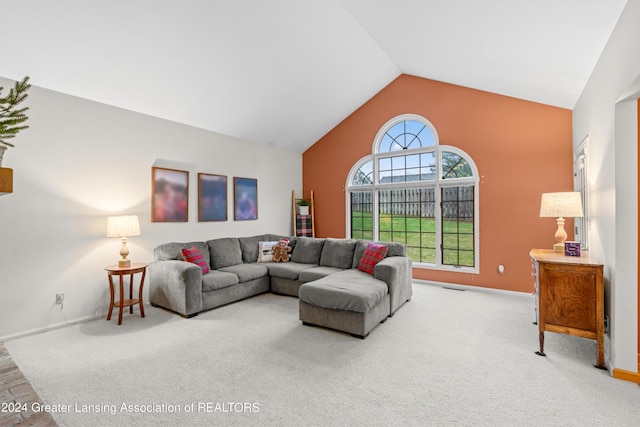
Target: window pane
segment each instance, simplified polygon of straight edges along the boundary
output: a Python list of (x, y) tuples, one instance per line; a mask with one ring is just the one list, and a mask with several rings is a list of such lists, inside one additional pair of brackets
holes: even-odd
[(415, 189), (389, 190), (379, 191), (379, 234), (380, 240), (402, 243), (407, 245), (407, 253), (415, 262), (436, 263), (436, 235), (435, 212), (435, 188), (417, 188)]
[(407, 245), (418, 247), (421, 245), (421, 234), (418, 232), (408, 232), (407, 235)]
[(450, 265), (470, 266), (473, 267), (475, 263), (474, 218), (474, 186), (461, 186), (457, 187), (449, 187), (441, 189), (442, 199), (442, 252), (443, 264)]
[(378, 160), (378, 169), (379, 181), (377, 182), (383, 183), (387, 183), (392, 182), (391, 175), (391, 158), (383, 158)]
[(373, 193), (370, 191), (364, 191), (360, 192), (351, 192), (350, 196), (351, 200), (351, 237), (359, 239), (372, 239), (373, 235)]
[(406, 181), (405, 176), (406, 171), (403, 169), (399, 170), (396, 170), (392, 171), (392, 182), (404, 182)]
[(379, 214), (379, 228), (380, 232), (392, 230), (391, 222), (392, 204), (392, 190), (386, 190), (378, 192), (379, 204), (378, 210)]
[(402, 232), (393, 231), (393, 238), (392, 242), (404, 244), (406, 244), (406, 234)]
[(411, 258), (412, 260), (416, 262), (420, 262), (421, 256), (421, 251), (419, 247), (409, 247), (408, 245), (407, 250), (407, 256)]
[(436, 249), (434, 248), (432, 249), (423, 249), (422, 252), (422, 256), (419, 262), (434, 264), (436, 263)]
[(435, 180), (435, 153), (431, 152), (432, 153), (426, 153), (420, 154), (421, 178), (421, 180)]
[(442, 154), (442, 178), (446, 179), (455, 178), (469, 177), (473, 176), (471, 168), (468, 162), (464, 158), (457, 154), (444, 151)]
[(405, 156), (406, 162), (406, 167), (409, 168), (415, 168), (420, 167), (420, 154), (417, 154), (413, 155)]
[(391, 158), (383, 158), (379, 159), (379, 170), (382, 171), (388, 171), (392, 169), (391, 164)]
[(392, 240), (392, 233), (389, 231), (384, 231), (386, 232), (380, 231), (379, 234), (379, 240), (385, 242), (391, 242)]
[(419, 181), (421, 177), (420, 176), (420, 168), (410, 168), (406, 169), (406, 180), (409, 181)]
[(400, 214), (393, 215), (392, 218), (392, 228), (394, 232), (398, 231), (402, 231), (402, 232), (406, 231), (406, 219), (404, 215), (399, 213)]
[(392, 169), (395, 170), (404, 169), (405, 167), (405, 156), (397, 156), (391, 158), (392, 164)]
[(390, 137), (388, 133), (382, 137), (382, 139), (379, 148), (379, 152), (387, 152), (391, 151), (391, 146), (393, 142), (393, 138)]
[(370, 160), (362, 166), (354, 175), (352, 182), (352, 185), (368, 185), (373, 183), (373, 164)]
[(382, 153), (410, 149), (422, 148), (435, 146), (435, 134), (431, 128), (425, 124), (414, 120), (407, 120), (396, 124), (389, 129), (382, 138), (378, 148), (378, 152)]
[(415, 121), (411, 120), (405, 122), (405, 146), (408, 148), (419, 148), (423, 147), (421, 139), (425, 137), (428, 132), (424, 132), (426, 125), (422, 123)]

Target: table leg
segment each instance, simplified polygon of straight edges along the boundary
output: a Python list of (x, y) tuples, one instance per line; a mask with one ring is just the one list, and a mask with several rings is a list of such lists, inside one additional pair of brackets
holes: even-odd
[(141, 316), (143, 319), (145, 316), (143, 304), (143, 297), (142, 299), (143, 293), (143, 287), (146, 273), (146, 269), (142, 270), (142, 275), (139, 288), (138, 297), (138, 302), (140, 310)]
[[(129, 288), (129, 299), (132, 299), (132, 294), (134, 275), (132, 274), (130, 275)], [(130, 310), (130, 314), (133, 314), (133, 305), (129, 306)]]
[(108, 314), (107, 318), (108, 322), (111, 318), (115, 300), (114, 297), (114, 285), (112, 279), (112, 275), (110, 274), (109, 273), (108, 278), (110, 290), (110, 301)]
[(606, 369), (606, 366), (604, 362), (604, 347), (603, 338), (598, 338), (597, 341), (597, 363), (596, 367), (602, 369)]
[(545, 332), (541, 331), (539, 333), (539, 338), (540, 350), (535, 352), (537, 355), (546, 357), (546, 355), (544, 352), (544, 333)]
[(118, 325), (122, 325), (122, 320), (124, 305), (124, 287), (123, 274), (119, 274), (119, 287), (120, 295), (119, 306), (119, 310)]

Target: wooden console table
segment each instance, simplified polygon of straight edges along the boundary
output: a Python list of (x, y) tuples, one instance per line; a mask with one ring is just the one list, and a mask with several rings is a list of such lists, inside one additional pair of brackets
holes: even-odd
[(542, 356), (547, 356), (544, 352), (544, 331), (566, 334), (596, 340), (597, 344), (597, 368), (605, 368), (604, 357), (604, 299), (603, 266), (592, 258), (583, 253), (580, 257), (566, 256), (562, 253), (556, 253), (552, 250), (533, 249), (530, 253), (535, 271), (536, 286), (537, 319), (539, 330), (539, 338), (540, 350), (536, 353)]

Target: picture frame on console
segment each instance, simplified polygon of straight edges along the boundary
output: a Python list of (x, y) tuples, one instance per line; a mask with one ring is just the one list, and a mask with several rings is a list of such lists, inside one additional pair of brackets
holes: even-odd
[(257, 183), (257, 179), (249, 178), (234, 177), (234, 220), (238, 221), (247, 220), (257, 220), (258, 216)]
[(215, 221), (227, 221), (227, 176), (203, 173), (198, 173), (198, 222)]
[(178, 170), (158, 167), (152, 167), (152, 195), (151, 218), (152, 222), (188, 222), (189, 171)]

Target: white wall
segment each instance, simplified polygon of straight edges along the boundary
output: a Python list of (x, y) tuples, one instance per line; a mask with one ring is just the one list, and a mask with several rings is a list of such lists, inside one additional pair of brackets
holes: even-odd
[[(28, 99), (30, 128), (14, 138), (15, 146), (6, 152), (3, 166), (14, 169), (14, 194), (0, 196), (0, 341), (21, 334), (105, 313), (108, 308), (108, 283), (104, 267), (117, 261), (121, 241), (105, 237), (107, 216), (115, 214), (139, 214), (142, 236), (129, 238), (130, 259), (134, 261), (152, 261), (154, 247), (162, 242), (202, 240), (227, 236), (246, 236), (270, 232), (291, 234), (291, 190), (300, 193), (302, 186), (302, 157), (300, 153), (254, 144), (227, 136), (159, 119), (33, 86)], [(189, 223), (151, 223), (151, 168), (155, 165), (189, 171)], [(197, 176), (198, 172), (228, 175), (228, 222), (197, 222)], [(233, 221), (233, 176), (258, 179), (258, 221)], [(54, 303), (57, 292), (66, 294), (63, 312)], [(0, 85), (8, 89), (15, 82), (0, 78)]]
[(637, 262), (638, 258), (637, 161), (637, 118), (635, 102), (623, 103), (623, 99), (638, 97), (634, 82), (640, 74), (640, 51), (637, 46), (640, 35), (640, 0), (630, 0), (627, 5), (576, 106), (573, 113), (574, 146), (578, 145), (585, 136), (589, 135), (589, 176), (591, 187), (590, 199), (592, 224), (591, 233), (591, 252), (605, 264), (606, 312), (610, 317), (610, 331), (608, 335), (606, 352), (610, 367), (637, 373), (638, 359), (638, 322), (637, 318), (638, 302)]

